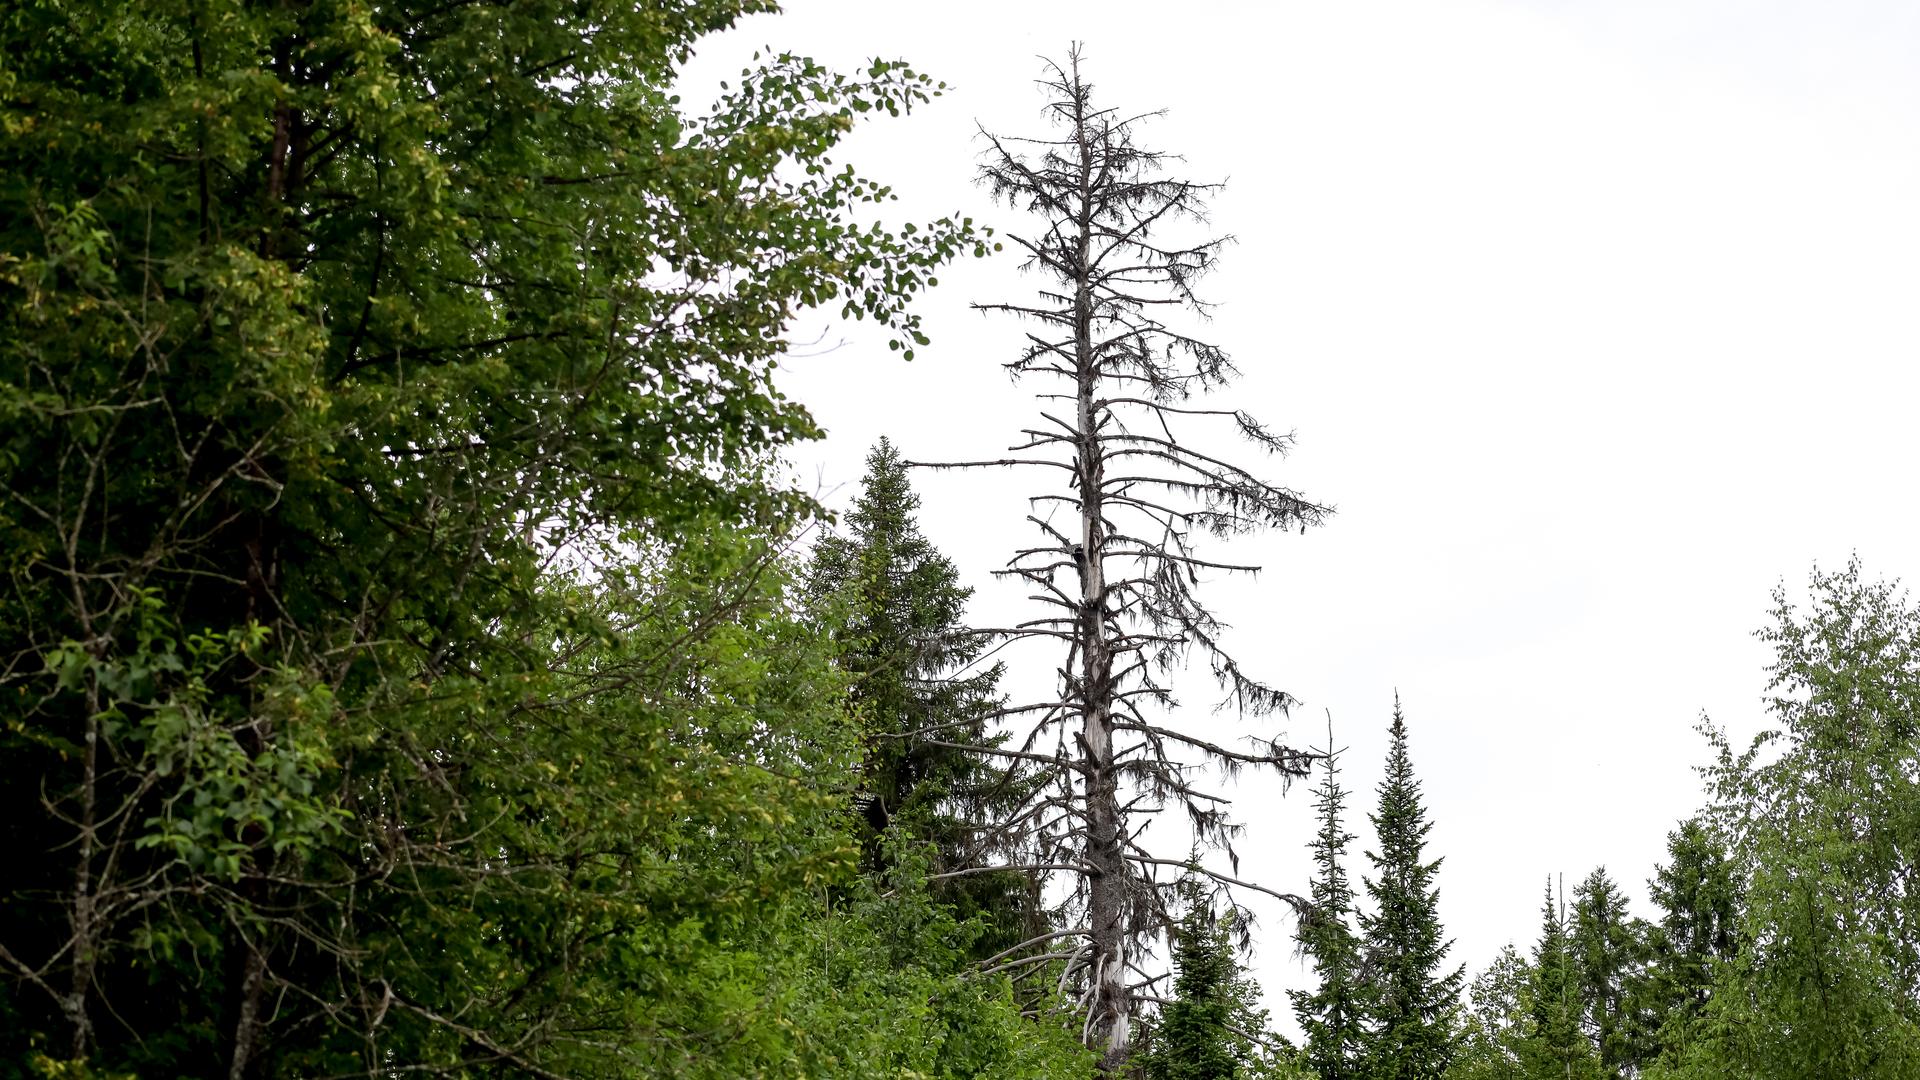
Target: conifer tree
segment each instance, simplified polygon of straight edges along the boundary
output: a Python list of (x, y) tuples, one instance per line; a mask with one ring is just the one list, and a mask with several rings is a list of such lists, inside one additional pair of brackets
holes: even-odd
[(1198, 875), (1181, 884), (1185, 912), (1174, 940), (1175, 994), (1145, 1026), (1144, 1050), (1135, 1059), (1145, 1080), (1311, 1080), (1313, 1073), (1301, 1065), (1299, 1052), (1284, 1038), (1271, 1030), (1269, 1011), (1259, 1006), (1261, 987), (1240, 967), (1235, 954), (1235, 941), (1244, 934), (1243, 915), (1236, 906), (1219, 913), (1210, 901)]
[(1659, 866), (1647, 885), (1660, 915), (1650, 932), (1648, 964), (1631, 1000), (1635, 1042), (1641, 1057), (1648, 1061), (1682, 1051), (1708, 1002), (1716, 962), (1732, 960), (1737, 952), (1737, 926), (1742, 904), (1737, 871), (1723, 843), (1700, 818), (1691, 818), (1667, 835), (1668, 860)]
[(1322, 782), (1314, 791), (1320, 827), (1310, 846), (1315, 870), (1310, 893), (1311, 905), (1299, 921), (1296, 937), (1300, 953), (1311, 962), (1317, 988), (1289, 993), (1305, 1042), (1302, 1053), (1306, 1064), (1322, 1080), (1354, 1080), (1358, 1075), (1364, 1021), (1361, 993), (1361, 952), (1353, 929), (1354, 897), (1344, 864), (1347, 845), (1354, 837), (1343, 825), (1346, 792), (1338, 783), (1338, 765), (1330, 734)]
[(946, 834), (959, 825), (950, 812), (952, 800), (974, 793), (984, 767), (977, 756), (951, 744), (980, 738), (998, 700), (999, 663), (974, 672), (967, 669), (983, 650), (983, 640), (963, 626), (964, 606), (972, 590), (960, 584), (957, 568), (920, 532), (915, 516), (920, 500), (911, 488), (902, 459), (890, 441), (884, 437), (869, 451), (864, 488), (847, 518), (848, 532), (824, 536), (816, 548), (812, 586), (816, 593), (846, 605), (839, 639), (842, 666), (852, 677), (850, 700), (867, 725), (866, 789), (861, 795), (862, 813), (876, 833), (902, 816), (919, 819), (921, 829)]
[(1371, 818), (1379, 850), (1366, 852), (1375, 872), (1364, 882), (1374, 910), (1360, 918), (1370, 976), (1365, 1075), (1376, 1080), (1428, 1080), (1444, 1074), (1451, 1056), (1452, 1027), (1463, 977), (1462, 968), (1442, 968), (1451, 945), (1439, 921), (1436, 875), (1442, 859), (1427, 860), (1424, 848), (1430, 830), (1407, 746), (1407, 727), (1396, 693), (1386, 773), (1379, 788), (1379, 809)]
[(1147, 1080), (1233, 1080), (1240, 1075), (1237, 1040), (1230, 1026), (1235, 1007), (1234, 985), (1238, 971), (1228, 929), (1198, 888), (1190, 886), (1187, 891), (1187, 911), (1181, 922), (1174, 951), (1175, 997), (1163, 1007), (1149, 1053), (1143, 1055)]
[(1644, 959), (1645, 924), (1629, 915), (1625, 898), (1603, 868), (1597, 868), (1576, 887), (1570, 946), (1582, 1022), (1598, 1053), (1605, 1075), (1617, 1079), (1636, 1067), (1639, 1056), (1634, 1045), (1627, 996)]
[(1591, 1045), (1580, 1028), (1577, 977), (1569, 944), (1563, 899), (1557, 898), (1550, 879), (1543, 904), (1541, 936), (1535, 950), (1530, 994), (1531, 1030), (1520, 1046), (1520, 1057), (1528, 1080), (1600, 1080), (1600, 1064)]
[[(1006, 776), (979, 753), (992, 745), (985, 729), (999, 702), (1000, 663), (973, 670), (986, 642), (963, 625), (964, 607), (973, 590), (960, 584), (958, 570), (920, 531), (915, 515), (921, 501), (909, 482), (903, 460), (891, 442), (884, 437), (869, 451), (864, 488), (847, 518), (847, 532), (824, 536), (816, 548), (810, 585), (816, 596), (843, 605), (839, 663), (851, 675), (850, 701), (863, 726), (866, 753), (856, 805), (867, 827), (864, 839), (868, 866), (876, 868), (883, 862), (883, 837), (892, 825), (901, 836), (930, 841), (935, 846), (935, 876), (978, 861), (979, 825), (1008, 794)], [(1019, 940), (1038, 904), (1021, 875), (1004, 873), (960, 876), (937, 882), (936, 894), (957, 903), (961, 914), (986, 913), (996, 928), (979, 945), (991, 954)]]

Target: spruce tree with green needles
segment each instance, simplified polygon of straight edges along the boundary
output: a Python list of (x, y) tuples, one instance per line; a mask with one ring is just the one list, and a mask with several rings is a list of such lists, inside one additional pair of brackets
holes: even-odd
[(1234, 1080), (1241, 1075), (1239, 1046), (1231, 1027), (1236, 1005), (1234, 987), (1238, 973), (1228, 925), (1214, 915), (1213, 908), (1197, 886), (1185, 887), (1187, 910), (1181, 922), (1174, 949), (1175, 998), (1164, 1006), (1143, 1064), (1147, 1080)]
[(1629, 991), (1645, 963), (1646, 923), (1628, 915), (1626, 899), (1602, 867), (1596, 869), (1574, 889), (1574, 913), (1569, 940), (1582, 1024), (1599, 1052), (1604, 1075), (1615, 1079), (1636, 1070), (1639, 1058), (1632, 1036)]
[(1520, 1047), (1521, 1062), (1528, 1080), (1600, 1080), (1601, 1067), (1592, 1045), (1580, 1028), (1580, 1010), (1576, 971), (1567, 931), (1567, 921), (1549, 879), (1543, 906), (1541, 937), (1535, 951), (1530, 997), (1531, 1031)]
[(840, 629), (841, 665), (853, 677), (849, 698), (867, 726), (866, 788), (860, 799), (862, 812), (877, 833), (898, 817), (945, 818), (943, 804), (970, 791), (984, 766), (964, 749), (940, 745), (979, 736), (997, 703), (998, 664), (971, 673), (965, 670), (982, 650), (982, 639), (966, 630), (961, 620), (971, 589), (960, 584), (956, 567), (921, 533), (914, 514), (920, 504), (891, 441), (883, 437), (868, 454), (864, 487), (847, 519), (848, 531), (823, 537), (815, 550), (814, 591), (844, 604), (844, 623)]
[(1462, 968), (1442, 969), (1450, 946), (1439, 919), (1435, 878), (1441, 859), (1426, 860), (1424, 846), (1432, 824), (1427, 820), (1408, 751), (1406, 722), (1396, 693), (1385, 776), (1379, 788), (1379, 809), (1372, 817), (1379, 850), (1367, 852), (1375, 873), (1364, 881), (1374, 910), (1360, 919), (1370, 974), (1364, 1074), (1372, 1080), (1434, 1080), (1445, 1072), (1452, 1055), (1452, 1027), (1463, 977)]
[[(839, 664), (851, 676), (850, 701), (863, 727), (866, 755), (856, 807), (865, 822), (866, 862), (875, 870), (884, 867), (887, 836), (932, 842), (935, 874), (979, 864), (980, 826), (998, 800), (1009, 798), (1005, 774), (968, 747), (991, 747), (986, 728), (999, 703), (1000, 663), (974, 669), (986, 641), (963, 625), (964, 608), (972, 589), (960, 584), (958, 570), (919, 529), (915, 514), (920, 504), (897, 449), (883, 437), (869, 452), (864, 489), (847, 518), (847, 532), (823, 537), (816, 548), (810, 585), (816, 596), (840, 604)], [(1020, 940), (1038, 904), (1022, 875), (1008, 872), (957, 877), (940, 882), (935, 894), (954, 902), (962, 915), (985, 913), (994, 929), (978, 944), (990, 954)]]
[(1343, 862), (1348, 842), (1355, 837), (1343, 827), (1346, 792), (1339, 784), (1337, 760), (1330, 735), (1322, 782), (1314, 790), (1320, 827), (1310, 846), (1315, 869), (1311, 890), (1311, 906), (1300, 918), (1295, 937), (1301, 954), (1312, 964), (1318, 988), (1290, 992), (1294, 1012), (1305, 1040), (1303, 1060), (1321, 1080), (1355, 1080), (1358, 1075), (1363, 1033), (1360, 943), (1353, 930), (1354, 894)]
[(1645, 1062), (1681, 1054), (1693, 1039), (1708, 1002), (1716, 963), (1734, 960), (1738, 950), (1738, 924), (1743, 902), (1737, 869), (1731, 861), (1723, 839), (1698, 817), (1681, 822), (1667, 837), (1668, 861), (1659, 865), (1648, 883), (1650, 897), (1660, 913), (1649, 935), (1649, 960), (1641, 977), (1635, 983), (1630, 1003), (1635, 1049)]

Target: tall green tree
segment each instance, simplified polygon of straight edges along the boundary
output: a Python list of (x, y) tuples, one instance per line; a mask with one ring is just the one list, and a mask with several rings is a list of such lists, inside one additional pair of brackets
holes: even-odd
[(1238, 1039), (1232, 1029), (1235, 1007), (1234, 985), (1238, 972), (1228, 926), (1214, 912), (1200, 888), (1187, 888), (1187, 910), (1181, 922), (1174, 953), (1174, 998), (1163, 1007), (1142, 1069), (1149, 1080), (1237, 1080), (1242, 1074)]
[(912, 819), (917, 833), (939, 836), (949, 862), (965, 855), (961, 832), (986, 814), (955, 817), (958, 803), (984, 796), (998, 778), (963, 744), (980, 740), (999, 702), (997, 686), (1003, 665), (970, 670), (988, 641), (963, 625), (965, 603), (973, 590), (960, 584), (958, 571), (921, 532), (914, 516), (920, 500), (911, 487), (903, 461), (889, 440), (883, 438), (868, 454), (864, 487), (847, 519), (847, 532), (822, 536), (813, 558), (813, 591), (841, 602), (846, 612), (839, 631), (840, 661), (852, 678), (850, 698), (868, 732), (862, 811), (876, 833), (897, 819)]
[[(389, 1069), (623, 1070), (636, 1047), (712, 1048), (690, 1029), (658, 1028), (618, 990), (659, 976), (620, 971), (667, 935), (720, 935), (753, 893), (806, 889), (847, 870), (804, 776), (843, 776), (819, 651), (759, 642), (792, 632), (762, 588), (767, 552), (808, 503), (768, 477), (772, 456), (817, 428), (770, 380), (795, 313), (825, 304), (878, 320), (903, 345), (921, 340), (905, 304), (947, 257), (981, 242), (960, 224), (901, 231), (855, 222), (853, 208), (885, 190), (829, 158), (858, 115), (909, 109), (937, 87), (893, 61), (844, 77), (796, 55), (764, 57), (707, 111), (682, 108), (672, 86), (697, 40), (769, 5), (756, 0), (245, 3), (240, 0), (22, 0), (0, 22), (0, 657), (0, 749), (23, 782), (0, 791), (0, 838), (15, 857), (0, 885), (0, 962), (16, 982), (4, 1047), (154, 1073), (323, 1074)], [(594, 578), (642, 615), (599, 607), (574, 584)], [(696, 692), (705, 685), (742, 695), (724, 707)]]
[(1685, 820), (1667, 836), (1667, 856), (1648, 883), (1650, 895), (1659, 913), (1648, 935), (1648, 959), (1641, 977), (1633, 983), (1628, 1001), (1639, 1060), (1650, 1064), (1658, 1058), (1680, 1056), (1697, 1036), (1719, 965), (1734, 960), (1739, 943), (1738, 926), (1742, 904), (1739, 874), (1722, 839), (1701, 816)]
[(1633, 1023), (1629, 997), (1641, 974), (1645, 956), (1647, 927), (1629, 914), (1626, 898), (1601, 866), (1576, 886), (1569, 944), (1584, 1030), (1596, 1048), (1604, 1075), (1617, 1079), (1637, 1070), (1641, 1059), (1633, 1038)]
[(1322, 780), (1314, 790), (1320, 825), (1310, 846), (1314, 869), (1309, 905), (1295, 929), (1298, 951), (1312, 964), (1313, 989), (1289, 992), (1294, 1012), (1304, 1038), (1301, 1058), (1321, 1080), (1353, 1080), (1360, 1076), (1366, 1019), (1362, 949), (1354, 928), (1354, 896), (1345, 866), (1346, 847), (1355, 837), (1344, 828), (1346, 790), (1339, 785), (1337, 755), (1330, 744), (1322, 763)]
[(865, 756), (857, 802), (865, 828), (869, 867), (879, 867), (889, 827), (903, 838), (934, 844), (934, 875), (960, 874), (938, 882), (937, 892), (962, 905), (962, 915), (981, 914), (996, 926), (979, 944), (989, 956), (1039, 932), (1044, 919), (1024, 874), (979, 872), (995, 843), (987, 827), (1001, 809), (1019, 800), (1014, 781), (979, 752), (993, 745), (986, 731), (999, 706), (1000, 663), (973, 669), (990, 639), (969, 630), (963, 620), (971, 589), (960, 584), (958, 569), (922, 534), (915, 516), (920, 499), (912, 489), (905, 464), (891, 442), (883, 438), (869, 453), (863, 490), (849, 513), (845, 533), (824, 535), (816, 547), (809, 585), (817, 597), (840, 606), (839, 663), (851, 676), (850, 701), (863, 732)]
[(1529, 1030), (1519, 1045), (1519, 1058), (1527, 1080), (1599, 1080), (1602, 1075), (1598, 1054), (1582, 1029), (1577, 960), (1570, 945), (1564, 896), (1557, 897), (1550, 879), (1543, 902), (1541, 936), (1534, 950), (1531, 982), (1528, 988)]
[(1429, 1080), (1445, 1073), (1452, 1053), (1452, 1032), (1464, 970), (1444, 966), (1450, 945), (1439, 918), (1436, 876), (1443, 859), (1427, 857), (1425, 848), (1430, 829), (1409, 752), (1407, 725), (1396, 693), (1384, 776), (1378, 788), (1379, 807), (1371, 816), (1378, 849), (1366, 852), (1374, 873), (1364, 879), (1372, 910), (1360, 916), (1368, 976), (1364, 1075), (1375, 1080)]
[(1815, 571), (1804, 607), (1776, 588), (1771, 623), (1758, 635), (1774, 648), (1768, 705), (1775, 725), (1737, 754), (1722, 734), (1708, 729), (1720, 756), (1712, 771), (1712, 817), (1726, 836), (1745, 888), (1738, 949), (1732, 961), (1717, 966), (1701, 1038), (1691, 1043), (1674, 1072), (1688, 1076), (1731, 1075), (1759, 1078), (1838, 1076), (1875, 1080), (1920, 1074), (1920, 895), (1910, 885), (1920, 873), (1920, 611), (1895, 583), (1866, 580), (1857, 559), (1838, 572)]

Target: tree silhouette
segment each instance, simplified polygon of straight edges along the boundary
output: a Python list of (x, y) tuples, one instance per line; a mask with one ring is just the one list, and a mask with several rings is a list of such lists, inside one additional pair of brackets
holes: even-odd
[[(999, 751), (1039, 786), (993, 833), (1019, 841), (1030, 873), (1071, 875), (1070, 913), (1086, 921), (1054, 936), (1085, 939), (1038, 955), (1066, 963), (1058, 985), (1074, 988), (1084, 1036), (1112, 1071), (1127, 1059), (1130, 1023), (1141, 988), (1163, 977), (1143, 966), (1143, 941), (1170, 928), (1168, 892), (1189, 861), (1158, 856), (1139, 833), (1150, 814), (1173, 805), (1185, 809), (1193, 843), (1232, 854), (1228, 801), (1194, 782), (1201, 764), (1270, 769), (1287, 778), (1306, 775), (1314, 756), (1262, 736), (1236, 748), (1203, 739), (1164, 717), (1174, 704), (1167, 674), (1191, 657), (1203, 660), (1224, 692), (1223, 706), (1254, 716), (1287, 712), (1293, 698), (1247, 673), (1221, 642), (1222, 624), (1195, 593), (1203, 572), (1245, 573), (1258, 568), (1203, 557), (1194, 540), (1319, 524), (1327, 510), (1183, 437), (1185, 425), (1220, 422), (1264, 455), (1281, 455), (1291, 443), (1240, 410), (1203, 407), (1194, 400), (1237, 374), (1224, 350), (1164, 321), (1181, 311), (1204, 317), (1208, 308), (1194, 291), (1228, 238), (1161, 243), (1160, 232), (1205, 221), (1206, 200), (1219, 186), (1163, 177), (1167, 156), (1135, 144), (1140, 117), (1095, 107), (1077, 46), (1040, 81), (1055, 130), (1048, 138), (991, 135), (982, 177), (997, 198), (1032, 215), (1039, 228), (1010, 236), (1042, 283), (1034, 300), (975, 305), (1028, 323), (1027, 346), (1006, 365), (1017, 378), (1042, 380), (1040, 419), (1002, 459), (920, 463), (945, 468), (1014, 467), (1049, 477), (1056, 482), (1031, 498), (1029, 519), (1041, 534), (1000, 572), (1033, 588), (1037, 617), (991, 632), (1008, 639), (1053, 642), (1062, 652), (1055, 695), (1006, 709), (1017, 737)], [(1249, 886), (1225, 870), (1200, 869), (1223, 884)]]

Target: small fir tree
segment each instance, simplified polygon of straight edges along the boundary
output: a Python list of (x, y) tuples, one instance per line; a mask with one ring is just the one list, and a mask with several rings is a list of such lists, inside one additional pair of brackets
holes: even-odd
[(1240, 1075), (1240, 1041), (1233, 1031), (1238, 970), (1233, 953), (1229, 921), (1215, 917), (1212, 907), (1196, 884), (1184, 888), (1188, 909), (1180, 925), (1174, 951), (1175, 998), (1164, 1006), (1144, 1061), (1147, 1080), (1236, 1080)]
[(1629, 1002), (1633, 1041), (1643, 1061), (1676, 1057), (1691, 1041), (1709, 1000), (1716, 963), (1733, 960), (1737, 950), (1737, 926), (1741, 909), (1741, 892), (1737, 873), (1724, 844), (1701, 819), (1686, 820), (1667, 836), (1668, 859), (1648, 882), (1650, 895), (1660, 914), (1649, 932), (1648, 961)]
[(1583, 1027), (1597, 1049), (1605, 1076), (1619, 1078), (1637, 1069), (1639, 1055), (1634, 1044), (1628, 999), (1629, 988), (1643, 965), (1647, 927), (1628, 913), (1626, 900), (1603, 867), (1597, 868), (1575, 888), (1570, 947)]
[(1305, 1041), (1302, 1054), (1306, 1065), (1322, 1080), (1353, 1080), (1358, 1074), (1363, 1032), (1360, 944), (1353, 930), (1354, 897), (1344, 864), (1346, 848), (1354, 836), (1343, 828), (1346, 792), (1338, 783), (1338, 766), (1330, 732), (1322, 782), (1314, 791), (1320, 827), (1310, 846), (1315, 872), (1311, 887), (1311, 907), (1301, 916), (1296, 934), (1300, 954), (1311, 962), (1317, 981), (1316, 989), (1291, 991), (1290, 998)]
[(1406, 722), (1396, 693), (1385, 776), (1379, 788), (1379, 809), (1372, 817), (1379, 849), (1367, 853), (1375, 874), (1364, 882), (1374, 910), (1360, 919), (1370, 975), (1364, 1075), (1377, 1080), (1433, 1080), (1445, 1072), (1452, 1053), (1452, 1032), (1463, 975), (1462, 968), (1443, 969), (1450, 945), (1438, 917), (1438, 890), (1434, 882), (1441, 859), (1426, 860), (1424, 849), (1430, 829), (1408, 751)]
[(1530, 992), (1531, 1030), (1520, 1045), (1520, 1060), (1527, 1080), (1599, 1080), (1601, 1073), (1598, 1058), (1581, 1028), (1577, 978), (1569, 942), (1563, 900), (1557, 898), (1550, 879), (1543, 904), (1541, 937), (1535, 951)]

